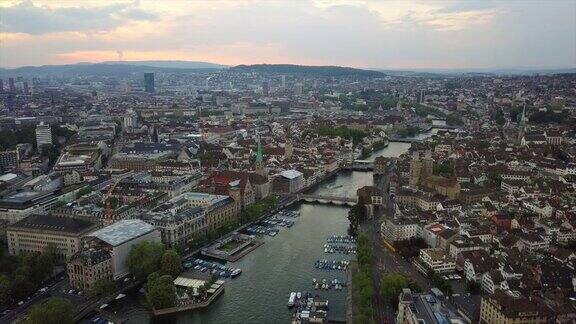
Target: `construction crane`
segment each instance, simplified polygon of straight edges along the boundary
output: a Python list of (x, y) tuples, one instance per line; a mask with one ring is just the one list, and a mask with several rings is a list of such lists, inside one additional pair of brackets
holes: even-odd
[(112, 214), (112, 208), (110, 199), (113, 192), (118, 184), (125, 178), (133, 174), (132, 170), (114, 180), (110, 187), (104, 196), (105, 214), (105, 220), (104, 225), (108, 226), (109, 225), (113, 223)]

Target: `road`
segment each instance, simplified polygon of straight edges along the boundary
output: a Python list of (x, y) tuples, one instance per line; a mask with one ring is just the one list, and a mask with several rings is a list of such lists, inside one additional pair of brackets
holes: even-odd
[(33, 305), (58, 293), (59, 291), (66, 283), (65, 277), (61, 278), (63, 279), (56, 280), (48, 284), (49, 288), (44, 292), (39, 292), (34, 295), (30, 296), (30, 299), (23, 302), (23, 304), (10, 311), (6, 314), (0, 317), (0, 323), (11, 323), (17, 320), (22, 318)]
[(381, 282), (383, 277), (386, 273), (391, 273), (396, 272), (404, 274), (416, 282), (425, 290), (431, 289), (430, 281), (419, 273), (411, 263), (400, 256), (390, 251), (384, 244), (380, 234), (380, 225), (384, 216), (378, 216), (361, 225), (360, 230), (367, 234), (373, 246), (373, 257), (374, 261), (372, 267), (372, 276), (375, 293), (373, 299), (373, 303), (375, 311), (376, 323), (395, 323), (395, 316), (393, 308), (388, 305), (380, 293)]

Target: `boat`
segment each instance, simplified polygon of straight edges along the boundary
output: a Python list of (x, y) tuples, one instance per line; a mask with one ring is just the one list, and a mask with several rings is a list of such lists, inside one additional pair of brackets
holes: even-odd
[(296, 297), (298, 299), (300, 299), (302, 296), (301, 292), (297, 292)]
[(318, 279), (314, 278), (312, 279), (313, 283), (316, 283), (318, 281), (316, 280)]
[(296, 293), (295, 292), (291, 292), (289, 297), (288, 304), (287, 303), (288, 307), (288, 308), (292, 308), (294, 305), (296, 297)]

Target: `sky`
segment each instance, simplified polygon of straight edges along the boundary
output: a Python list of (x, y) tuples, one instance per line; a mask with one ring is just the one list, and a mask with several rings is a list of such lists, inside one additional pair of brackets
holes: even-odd
[(231, 1), (209, 0), (105, 0), (26, 0), (22, 1), (0, 0), (0, 66), (7, 67), (116, 60), (180, 60), (203, 61), (229, 65), (267, 63), (285, 63), (309, 65), (335, 65), (365, 68), (398, 69), (549, 68), (576, 67), (576, 0), (550, 0), (544, 1), (522, 0), (496, 1), (489, 0), (445, 1), (416, 0), (412, 1), (312, 0), (235, 0)]

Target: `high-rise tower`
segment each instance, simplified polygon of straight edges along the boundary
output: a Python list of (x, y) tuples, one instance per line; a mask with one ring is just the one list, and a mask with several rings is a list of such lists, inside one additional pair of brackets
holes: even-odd
[(145, 92), (152, 93), (156, 92), (155, 91), (154, 77), (154, 73), (144, 73), (144, 82)]

